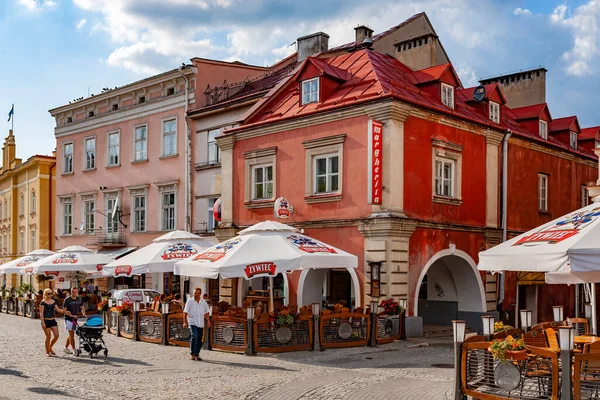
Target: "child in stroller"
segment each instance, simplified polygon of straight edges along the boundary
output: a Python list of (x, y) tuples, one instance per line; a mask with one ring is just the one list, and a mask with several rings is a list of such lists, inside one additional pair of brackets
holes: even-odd
[(94, 314), (89, 316), (85, 324), (81, 325), (77, 324), (76, 333), (79, 338), (77, 347), (73, 353), (77, 357), (81, 354), (82, 350), (88, 353), (89, 357), (92, 358), (104, 349), (104, 356), (108, 357), (108, 350), (104, 341), (103, 342), (102, 334), (104, 327), (102, 316), (98, 314)]

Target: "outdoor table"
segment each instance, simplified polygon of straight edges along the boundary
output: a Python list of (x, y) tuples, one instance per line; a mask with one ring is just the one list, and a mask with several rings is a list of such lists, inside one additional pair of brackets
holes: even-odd
[(600, 337), (590, 336), (575, 336), (574, 339), (574, 343), (577, 344), (584, 345), (582, 344), (587, 344), (596, 343), (594, 342), (600, 341)]

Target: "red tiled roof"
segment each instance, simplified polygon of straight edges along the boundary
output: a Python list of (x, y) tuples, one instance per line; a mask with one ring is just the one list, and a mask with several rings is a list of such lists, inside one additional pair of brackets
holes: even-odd
[(550, 123), (548, 128), (550, 132), (556, 132), (558, 131), (569, 130), (573, 122), (577, 122), (577, 117), (575, 116), (571, 116), (567, 117), (564, 117), (556, 119), (555, 119)]
[(339, 80), (343, 82), (348, 81), (351, 77), (349, 72), (331, 65), (325, 61), (326, 60), (310, 57), (309, 56), (309, 61), (320, 71), (324, 74), (329, 76), (334, 79)]
[(578, 136), (579, 140), (596, 139), (596, 138), (600, 139), (600, 126), (596, 126), (594, 127), (590, 127), (581, 129), (580, 133)]
[(445, 71), (449, 68), (451, 64), (447, 63), (416, 71), (414, 73), (418, 83), (426, 83), (431, 81), (435, 81), (439, 80)]
[(514, 115), (516, 120), (520, 120), (534, 118), (539, 118), (541, 115), (543, 110), (548, 107), (546, 103), (542, 103), (534, 105), (511, 109)]

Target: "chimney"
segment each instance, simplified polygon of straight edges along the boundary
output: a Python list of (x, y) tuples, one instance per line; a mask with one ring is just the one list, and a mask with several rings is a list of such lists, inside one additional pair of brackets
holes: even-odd
[(329, 36), (325, 33), (321, 32), (317, 32), (306, 36), (301, 37), (297, 39), (297, 61), (300, 62), (304, 61), (307, 57), (328, 50), (328, 44)]
[(507, 101), (506, 106), (510, 108), (518, 108), (532, 105), (541, 104), (546, 102), (546, 69), (542, 67), (516, 72), (484, 79), (479, 82), (483, 85), (497, 83), (500, 87)]
[(12, 130), (9, 130), (9, 134), (5, 142), (5, 153), (6, 161), (7, 163), (5, 168), (8, 169), (13, 162), (16, 158), (16, 144), (14, 135)]
[(362, 44), (365, 38), (368, 38), (372, 40), (373, 36), (373, 30), (365, 25), (360, 25), (355, 28), (354, 27), (355, 33), (355, 43), (358, 44)]

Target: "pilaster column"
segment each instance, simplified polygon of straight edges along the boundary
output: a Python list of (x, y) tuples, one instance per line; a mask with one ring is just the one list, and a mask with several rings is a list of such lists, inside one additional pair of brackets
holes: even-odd
[(233, 207), (232, 203), (233, 197), (233, 153), (235, 142), (235, 137), (232, 133), (218, 138), (217, 139), (217, 144), (219, 147), (221, 158), (221, 220), (220, 225), (227, 228), (232, 226), (233, 222)]
[[(500, 275), (486, 272), (485, 281), (486, 311), (496, 311), (496, 306), (498, 299), (498, 282)], [(488, 249), (497, 245), (502, 241), (502, 229), (486, 229), (484, 232), (484, 236), (487, 249)]]
[[(233, 301), (236, 296), (235, 296), (237, 288), (237, 279), (227, 279), (219, 278), (219, 295), (220, 301), (225, 301), (232, 305), (236, 305)], [(232, 238), (236, 235), (237, 229), (230, 225), (229, 227), (219, 227), (215, 229), (215, 234), (220, 243), (221, 242)], [(222, 199), (222, 205), (223, 203), (223, 197)]]
[(498, 221), (499, 209), (499, 185), (500, 167), (501, 163), (499, 157), (499, 147), (503, 140), (503, 136), (501, 133), (494, 131), (488, 129), (485, 134), (486, 144), (486, 226), (488, 227), (497, 228), (499, 225)]

